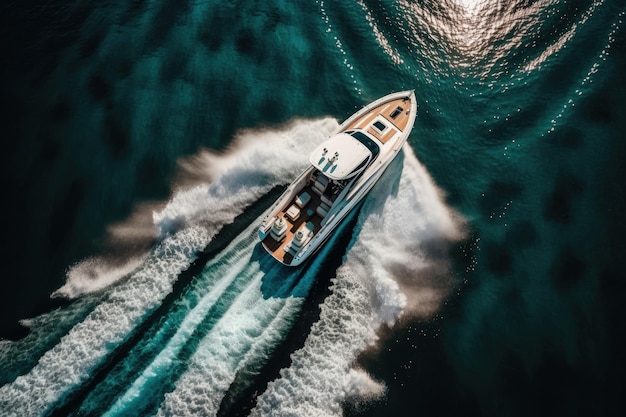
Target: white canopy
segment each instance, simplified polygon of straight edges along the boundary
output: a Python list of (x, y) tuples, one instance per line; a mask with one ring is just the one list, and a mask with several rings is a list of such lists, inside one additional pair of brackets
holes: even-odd
[(311, 154), (309, 159), (310, 163), (330, 179), (339, 180), (347, 177), (364, 161), (371, 155), (370, 151), (363, 143), (346, 133), (339, 133), (317, 147)]

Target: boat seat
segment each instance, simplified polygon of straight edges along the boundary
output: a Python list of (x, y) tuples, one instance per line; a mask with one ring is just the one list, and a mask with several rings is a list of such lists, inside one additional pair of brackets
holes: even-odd
[(300, 214), (300, 209), (294, 204), (295, 205), (291, 205), (287, 211), (285, 213), (287, 217), (293, 221), (297, 220), (299, 218)]
[(321, 195), (321, 201), (325, 204), (329, 206), (332, 206), (333, 202), (333, 200), (326, 195)]
[(325, 175), (321, 174), (319, 174), (313, 186), (313, 191), (317, 193), (318, 195), (322, 195), (326, 189), (329, 183), (328, 179)]
[(300, 227), (293, 236), (290, 242), (283, 247), (283, 249), (285, 252), (294, 254), (298, 252), (301, 248), (309, 242), (313, 236), (315, 227), (313, 223), (307, 222)]
[(309, 202), (311, 198), (311, 197), (308, 192), (305, 191), (296, 197), (295, 204), (300, 208), (304, 208)]
[(310, 240), (313, 235), (313, 231), (308, 227), (308, 223), (304, 225), (302, 225), (294, 235), (290, 244), (290, 248), (296, 251), (296, 252)]
[(270, 235), (275, 241), (279, 242), (285, 239), (287, 230), (287, 224), (281, 216), (277, 216), (274, 221), (270, 230)]
[(324, 203), (322, 203), (317, 207), (316, 211), (318, 215), (323, 218), (327, 215), (329, 210), (330, 210), (330, 206)]

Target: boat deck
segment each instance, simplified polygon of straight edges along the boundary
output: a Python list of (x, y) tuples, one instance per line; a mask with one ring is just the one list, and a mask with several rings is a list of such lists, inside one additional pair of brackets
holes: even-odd
[[(405, 143), (412, 128), (418, 110), (414, 90), (408, 90), (387, 95), (362, 108), (343, 122), (324, 143), (320, 144), (309, 157), (310, 165), (281, 196), (264, 219), (259, 229), (262, 245), (275, 259), (288, 266), (299, 265), (320, 247), (350, 210), (364, 197)], [(346, 164), (337, 162), (340, 152), (345, 156)], [(328, 159), (329, 147), (332, 157)]]
[(293, 259), (293, 255), (285, 250), (285, 246), (291, 242), (294, 235), (301, 226), (310, 221), (314, 227), (314, 235), (321, 229), (321, 223), (323, 219), (320, 215), (316, 213), (316, 208), (321, 204), (321, 197), (315, 193), (310, 185), (306, 185), (300, 194), (306, 191), (310, 196), (310, 200), (305, 207), (301, 208), (299, 217), (295, 221), (290, 219), (286, 214), (289, 208), (295, 204), (295, 198), (280, 212), (279, 216), (281, 216), (287, 224), (287, 232), (285, 238), (278, 242), (269, 235), (262, 242), (266, 249), (277, 259), (286, 264), (290, 264)]
[[(395, 135), (398, 131), (402, 132), (407, 126), (410, 116), (411, 103), (408, 97), (384, 103), (368, 112), (361, 117), (357, 119), (346, 128), (346, 130), (355, 129), (363, 129), (367, 127), (367, 132), (379, 140), (384, 144)], [(382, 132), (369, 125), (379, 115), (392, 125), (386, 127)]]

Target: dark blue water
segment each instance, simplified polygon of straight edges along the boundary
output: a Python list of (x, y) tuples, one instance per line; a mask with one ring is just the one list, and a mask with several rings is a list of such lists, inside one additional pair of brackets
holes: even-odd
[[(622, 410), (625, 338), (623, 319), (626, 191), (624, 185), (626, 82), (624, 1), (491, 1), (487, 0), (310, 2), (225, 2), (170, 0), (9, 2), (2, 5), (2, 108), (5, 250), (0, 322), (0, 415), (8, 415), (428, 415), (616, 415)], [(258, 248), (255, 232), (259, 217), (305, 164), (308, 153), (341, 121), (363, 105), (393, 91), (415, 89), (420, 110), (408, 146), (342, 230), (311, 263), (296, 271), (279, 268)]]

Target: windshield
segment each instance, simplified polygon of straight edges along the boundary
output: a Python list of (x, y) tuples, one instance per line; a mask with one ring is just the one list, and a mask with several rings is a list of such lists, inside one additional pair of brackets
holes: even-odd
[(351, 132), (347, 132), (364, 145), (365, 145), (372, 154), (372, 160), (378, 155), (379, 151), (379, 146), (370, 138), (363, 133), (358, 131), (353, 131)]

